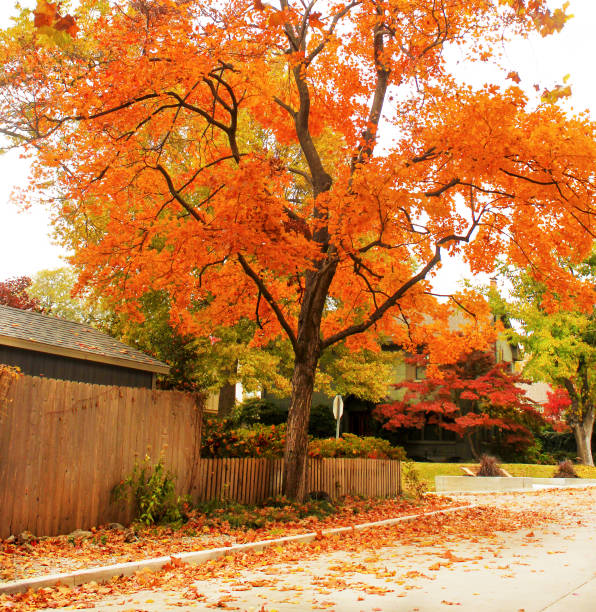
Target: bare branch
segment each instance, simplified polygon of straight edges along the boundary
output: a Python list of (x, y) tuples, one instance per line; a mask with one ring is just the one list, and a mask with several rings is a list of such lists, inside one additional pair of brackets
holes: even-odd
[(448, 294), (440, 294), (432, 292), (425, 292), (424, 291), (425, 295), (430, 295), (434, 297), (442, 297), (447, 298), (454, 302), (459, 308), (466, 312), (471, 316), (477, 320), (477, 315), (462, 304), (460, 300), (457, 299), (454, 295)]
[(281, 107), (288, 112), (288, 113), (294, 120), (296, 117), (297, 113), (292, 107), (288, 105), (279, 98), (278, 97), (274, 97), (274, 101)]
[(303, 177), (311, 186), (313, 181), (311, 176), (306, 172), (294, 167), (289, 167), (288, 170), (293, 173)]
[(454, 178), (449, 182), (441, 187), (433, 191), (429, 191), (424, 194), (427, 197), (438, 197), (451, 188), (461, 183), (459, 178)]

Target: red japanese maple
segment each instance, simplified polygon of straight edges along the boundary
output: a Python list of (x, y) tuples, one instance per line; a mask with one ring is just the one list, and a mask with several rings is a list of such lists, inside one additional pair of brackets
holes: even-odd
[[(384, 427), (388, 429), (411, 428), (421, 428), (426, 425), (437, 425), (467, 439), (472, 453), (477, 459), (480, 455), (475, 438), (475, 433), (482, 429), (496, 428), (502, 432), (502, 442), (518, 449), (528, 446), (532, 441), (531, 426), (539, 423), (543, 417), (536, 411), (536, 404), (527, 398), (519, 384), (524, 382), (520, 375), (509, 371), (509, 363), (497, 363), (490, 352), (475, 351), (466, 355), (455, 363), (440, 367), (437, 372), (422, 380), (400, 382), (395, 387), (406, 390), (402, 400), (379, 406), (375, 412), (375, 417), (384, 422)], [(419, 361), (424, 358), (417, 357), (413, 361)]]
[(0, 304), (24, 310), (43, 312), (43, 307), (37, 299), (32, 298), (28, 295), (27, 290), (31, 285), (32, 281), (29, 277), (24, 276), (10, 279), (4, 281), (0, 281)]

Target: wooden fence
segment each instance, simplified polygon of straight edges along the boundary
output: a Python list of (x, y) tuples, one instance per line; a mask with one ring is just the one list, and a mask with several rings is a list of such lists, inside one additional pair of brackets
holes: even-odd
[(131, 519), (131, 509), (123, 509), (110, 502), (111, 488), (132, 471), (135, 461), (149, 454), (155, 461), (163, 451), (167, 468), (176, 475), (178, 492), (187, 494), (192, 490), (197, 471), (201, 436), (202, 402), (197, 396), (176, 392), (96, 385), (23, 376), (13, 382), (0, 408), (0, 538), (27, 529), (38, 535), (54, 535), (113, 521), (126, 522)]
[[(226, 499), (255, 504), (282, 492), (282, 460), (252, 459), (199, 459), (203, 402), (196, 396), (176, 392), (96, 385), (24, 376), (14, 381), (0, 406), (0, 539), (28, 529), (37, 535), (55, 535), (112, 522), (128, 523), (132, 517), (132, 508), (124, 508), (111, 502), (111, 489), (132, 471), (135, 463), (148, 453), (154, 461), (163, 452), (167, 469), (175, 475), (178, 494), (189, 494), (194, 501)], [(311, 461), (308, 466), (307, 491), (325, 491), (332, 499), (347, 494), (371, 497), (390, 497), (401, 493), (399, 462), (367, 459), (323, 459)]]
[[(191, 496), (198, 501), (228, 499), (244, 503), (258, 503), (269, 497), (281, 494), (283, 469), (282, 460), (228, 458), (230, 459), (201, 459)], [(346, 495), (360, 495), (366, 497), (392, 497), (401, 493), (400, 461), (391, 460), (361, 459), (344, 459), (330, 458), (310, 460), (307, 469), (307, 491), (325, 492), (333, 499)]]

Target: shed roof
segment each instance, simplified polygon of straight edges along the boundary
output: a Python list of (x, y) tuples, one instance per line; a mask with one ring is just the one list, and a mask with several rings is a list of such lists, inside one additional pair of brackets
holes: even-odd
[(169, 367), (164, 363), (109, 336), (87, 325), (33, 312), (0, 305), (0, 345), (10, 346), (40, 352), (152, 372), (164, 374), (169, 373)]

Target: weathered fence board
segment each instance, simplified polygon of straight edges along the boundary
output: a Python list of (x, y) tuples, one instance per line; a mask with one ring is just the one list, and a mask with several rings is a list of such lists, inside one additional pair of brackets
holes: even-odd
[(198, 397), (183, 393), (135, 388), (102, 386), (24, 376), (12, 383), (5, 405), (0, 406), (0, 538), (28, 529), (38, 535), (54, 535), (113, 521), (126, 522), (131, 519), (131, 509), (124, 509), (112, 503), (110, 497), (111, 488), (131, 472), (136, 460), (142, 460), (147, 452), (154, 461), (164, 451), (167, 469), (175, 474), (179, 494), (192, 493), (198, 479), (198, 460), (200, 449), (202, 405)]
[[(283, 463), (281, 459), (272, 460), (264, 459), (214, 458), (216, 459), (200, 459), (198, 470), (201, 476), (193, 489), (193, 497), (196, 501), (221, 500), (231, 500), (249, 504), (259, 503), (270, 497), (281, 495), (282, 487)], [(307, 468), (307, 491), (312, 492), (326, 492), (333, 500), (345, 495), (372, 497), (394, 497), (401, 493), (400, 462), (392, 460), (330, 458), (311, 460)]]

